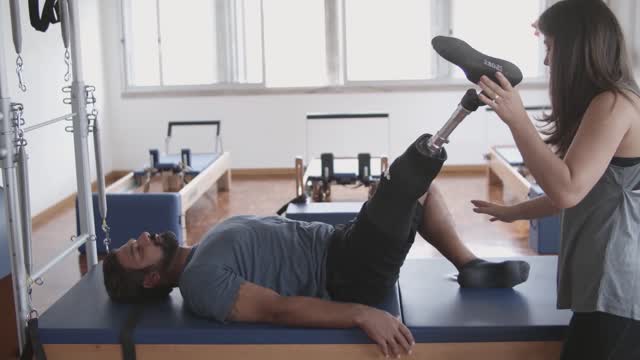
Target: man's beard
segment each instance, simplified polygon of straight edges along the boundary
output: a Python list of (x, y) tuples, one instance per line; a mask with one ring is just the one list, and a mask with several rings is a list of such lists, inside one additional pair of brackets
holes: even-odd
[(161, 247), (163, 253), (163, 257), (160, 263), (160, 267), (158, 270), (162, 273), (167, 273), (177, 253), (179, 246), (176, 236), (172, 231), (168, 231), (160, 234), (156, 234), (152, 236), (152, 240), (154, 244)]

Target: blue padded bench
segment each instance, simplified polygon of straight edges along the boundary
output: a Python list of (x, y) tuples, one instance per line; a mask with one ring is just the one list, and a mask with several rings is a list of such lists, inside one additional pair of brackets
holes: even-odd
[[(183, 307), (183, 301), (178, 289), (174, 289), (169, 300), (146, 307), (141, 319), (133, 333), (138, 358), (166, 358), (148, 354), (161, 351), (167, 359), (224, 358), (219, 352), (234, 349), (228, 345), (254, 345), (252, 348), (241, 347), (240, 358), (250, 357), (251, 350), (264, 349), (255, 345), (267, 345), (266, 351), (258, 352), (263, 359), (268, 351), (274, 351), (273, 345), (285, 345), (286, 352), (291, 351), (291, 345), (308, 346), (332, 347), (347, 344), (372, 344), (367, 336), (359, 329), (309, 329), (291, 328), (262, 324), (224, 324), (196, 317)], [(102, 269), (100, 264), (88, 272), (80, 281), (39, 318), (40, 338), (45, 347), (48, 359), (67, 359), (76, 356), (96, 356), (95, 352), (101, 352), (100, 358), (120, 359), (119, 330), (124, 324), (133, 305), (111, 303), (104, 289)], [(396, 287), (380, 307), (396, 316), (400, 316), (399, 292)], [(166, 344), (173, 344), (165, 351), (156, 349)], [(170, 352), (176, 349), (180, 349), (178, 354)], [(373, 347), (368, 354), (375, 354)]]
[[(381, 307), (395, 315), (399, 315), (412, 332), (417, 342), (414, 351), (414, 358), (445, 359), (469, 359), (472, 353), (474, 359), (516, 358), (539, 359), (557, 358), (560, 352), (561, 340), (571, 315), (569, 311), (555, 310), (555, 277), (556, 257), (526, 257), (532, 267), (529, 281), (513, 289), (472, 290), (459, 288), (450, 276), (456, 271), (445, 259), (407, 260), (400, 274), (399, 291), (395, 289)], [(305, 329), (256, 324), (222, 324), (193, 316), (183, 306), (179, 290), (174, 290), (169, 300), (147, 308), (133, 334), (137, 352), (140, 358), (168, 359), (251, 358), (357, 359), (379, 357), (378, 348), (358, 329)], [(103, 287), (101, 266), (90, 271), (66, 294), (46, 311), (40, 318), (41, 340), (50, 359), (66, 359), (75, 356), (96, 356), (98, 352), (103, 353), (100, 358), (119, 358), (118, 334), (132, 306), (110, 303)]]
[(516, 353), (504, 359), (529, 358), (528, 352), (539, 353), (541, 359), (548, 358), (558, 358), (564, 333), (572, 315), (570, 311), (556, 309), (556, 276), (557, 256), (533, 256), (521, 258), (531, 265), (530, 276), (528, 281), (511, 289), (461, 289), (452, 276), (457, 273), (455, 267), (443, 259), (431, 259), (407, 260), (401, 271), (399, 283), (401, 294), (401, 303), (404, 322), (412, 332), (417, 343), (456, 343), (461, 351), (467, 350), (472, 343), (491, 343), (492, 351), (498, 352), (511, 351)]
[[(221, 153), (193, 153), (191, 156), (191, 170), (185, 172), (185, 175), (192, 176), (197, 176), (200, 172), (213, 163), (223, 154)], [(177, 168), (182, 161), (180, 154), (160, 154), (157, 166), (158, 169), (168, 170)], [(139, 170), (134, 172), (134, 176), (141, 176), (145, 174), (144, 170)]]
[[(181, 205), (179, 193), (107, 193), (106, 197), (108, 209), (107, 214), (107, 222), (110, 228), (111, 248), (118, 248), (132, 238), (137, 238), (143, 231), (154, 232), (174, 231), (180, 244), (184, 243), (180, 221)], [(103, 241), (105, 235), (102, 229), (102, 220), (100, 216), (97, 194), (93, 193), (93, 207), (95, 228), (97, 239), (98, 254), (107, 254)], [(77, 233), (80, 234), (77, 206), (76, 202), (76, 219)], [(86, 248), (83, 246), (78, 249), (84, 254)]]
[[(558, 254), (560, 245), (561, 232), (560, 215), (553, 215), (530, 220), (529, 243), (530, 248), (536, 251), (540, 254)], [(544, 195), (544, 192), (539, 185), (533, 184), (529, 193), (529, 198), (532, 199)]]
[(295, 220), (306, 221), (315, 221), (322, 222), (334, 225), (346, 223), (355, 218), (359, 212), (363, 204), (362, 202), (307, 202), (309, 203), (299, 204), (292, 203), (288, 204), (285, 217)]

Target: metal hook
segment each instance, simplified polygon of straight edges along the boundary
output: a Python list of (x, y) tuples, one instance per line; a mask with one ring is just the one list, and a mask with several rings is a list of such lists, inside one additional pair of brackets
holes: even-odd
[(64, 53), (66, 68), (67, 68), (66, 72), (64, 76), (64, 80), (67, 82), (70, 80), (71, 76), (70, 71), (71, 73), (70, 60), (70, 53), (68, 48), (66, 49), (65, 50), (65, 55)]
[(19, 83), (19, 87), (21, 91), (26, 92), (27, 88), (23, 80), (22, 74), (23, 68), (23, 60), (20, 54), (18, 54), (16, 61), (16, 71), (18, 78)]
[(33, 308), (29, 314), (28, 319), (28, 320), (32, 320), (37, 318), (39, 317), (39, 313), (34, 309)]

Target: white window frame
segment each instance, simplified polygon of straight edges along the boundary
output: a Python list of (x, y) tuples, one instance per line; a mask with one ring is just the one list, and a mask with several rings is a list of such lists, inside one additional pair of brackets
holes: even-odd
[[(346, 63), (346, 37), (345, 0), (325, 0), (326, 65), (328, 86), (282, 87), (267, 87), (265, 82), (266, 76), (264, 30), (264, 20), (261, 16), (262, 56), (262, 79), (261, 83), (243, 84), (237, 82), (243, 69), (236, 60), (242, 50), (237, 48), (236, 37), (236, 0), (214, 1), (215, 11), (217, 74), (218, 80), (217, 84), (189, 85), (162, 85), (162, 43), (159, 23), (160, 15), (159, 0), (155, 0), (158, 7), (158, 45), (161, 86), (141, 86), (128, 84), (131, 69), (126, 41), (130, 19), (124, 5), (126, 0), (119, 0), (120, 11), (121, 45), (121, 91), (123, 96), (160, 95), (174, 96), (205, 95), (244, 95), (367, 92), (419, 91), (438, 89), (451, 89), (468, 88), (472, 85), (465, 79), (452, 78), (453, 65), (433, 52), (431, 65), (434, 78), (421, 80), (377, 80), (373, 81), (347, 80)], [(449, 0), (432, 0), (432, 36), (449, 35), (451, 31), (451, 9)], [(548, 84), (547, 75), (542, 75), (537, 77), (527, 77), (521, 86), (525, 88), (545, 88)], [(541, 74), (545, 74), (543, 62), (545, 49), (541, 38), (538, 45), (540, 58)], [(539, 0), (542, 5), (549, 6), (559, 0)]]

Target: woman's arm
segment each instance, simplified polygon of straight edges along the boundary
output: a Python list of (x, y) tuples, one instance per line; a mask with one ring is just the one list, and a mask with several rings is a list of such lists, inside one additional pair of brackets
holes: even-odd
[(632, 113), (632, 105), (623, 97), (610, 92), (602, 93), (593, 99), (584, 115), (576, 135), (564, 159), (559, 159), (543, 141), (528, 117), (518, 93), (500, 73), (497, 74), (502, 86), (483, 76), (480, 85), (489, 96), (499, 96), (496, 102), (483, 95), (479, 96), (483, 102), (493, 108), (510, 129), (517, 145), (529, 170), (554, 205), (559, 208), (568, 208), (574, 206), (583, 199), (601, 177), (631, 124)]
[(545, 194), (533, 199), (516, 204), (512, 206), (505, 206), (494, 203), (478, 200), (472, 200), (473, 205), (475, 205), (474, 212), (479, 213), (486, 214), (491, 216), (490, 221), (495, 221), (512, 222), (518, 220), (527, 220), (540, 218), (553, 215), (559, 213), (561, 209), (555, 206)]

